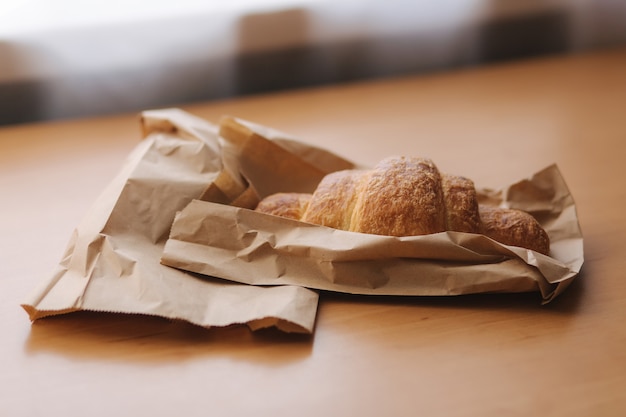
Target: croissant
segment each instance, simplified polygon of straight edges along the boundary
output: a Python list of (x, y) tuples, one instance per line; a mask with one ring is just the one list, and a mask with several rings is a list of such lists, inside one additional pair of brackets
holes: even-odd
[(347, 170), (334, 172), (325, 176), (312, 194), (294, 193), (277, 193), (264, 198), (257, 207), (257, 211), (348, 231), (393, 236), (413, 236), (449, 231), (483, 234), (503, 244), (522, 247), (545, 254), (549, 253), (549, 239), (547, 233), (531, 215), (520, 210), (497, 208), (479, 204), (474, 184), (471, 180), (464, 177), (441, 173), (430, 159), (414, 157), (390, 157), (381, 161), (370, 170)]
[(276, 193), (260, 201), (255, 210), (261, 212), (275, 215), (296, 220), (301, 220), (303, 217), (311, 199), (311, 194), (301, 193)]

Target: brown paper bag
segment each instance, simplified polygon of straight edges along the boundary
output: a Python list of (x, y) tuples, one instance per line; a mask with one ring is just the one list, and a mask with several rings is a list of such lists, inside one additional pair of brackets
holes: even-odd
[[(516, 292), (539, 291), (544, 302), (549, 302), (566, 288), (579, 272), (583, 262), (582, 236), (578, 222), (574, 201), (557, 167), (553, 165), (500, 191), (478, 189), (481, 202), (528, 211), (538, 219), (551, 237), (551, 255), (547, 256), (529, 250), (503, 245), (481, 235), (456, 232), (445, 232), (426, 236), (396, 237), (372, 235), (343, 231), (259, 213), (247, 209), (201, 201), (193, 201), (176, 216), (161, 262), (166, 265), (201, 274), (254, 285), (296, 285), (308, 288), (357, 294), (400, 295), (453, 295), (490, 292)], [(290, 191), (311, 192), (319, 181), (319, 173), (313, 171), (296, 156), (283, 148), (280, 163), (272, 158), (276, 146), (263, 128), (240, 120), (228, 119), (222, 122), (222, 135), (233, 142), (241, 171), (261, 197), (275, 192)]]
[(171, 109), (142, 113), (142, 125), (145, 138), (130, 155), (119, 175), (108, 186), (75, 230), (56, 273), (42, 282), (21, 304), (32, 320), (51, 315), (83, 310), (153, 315), (174, 319), (182, 319), (201, 326), (223, 326), (242, 323), (254, 329), (272, 326), (291, 332), (311, 332), (314, 326), (318, 300), (317, 292), (298, 286), (257, 287), (203, 278), (160, 264), (160, 258), (175, 215), (192, 200), (202, 198), (227, 203), (235, 201), (253, 201), (256, 197), (228, 150), (231, 145), (219, 138), (217, 126), (179, 110)]

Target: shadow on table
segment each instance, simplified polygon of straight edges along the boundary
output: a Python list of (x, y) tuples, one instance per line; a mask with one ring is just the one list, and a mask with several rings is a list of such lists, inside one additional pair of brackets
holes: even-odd
[[(254, 332), (245, 326), (234, 326), (207, 329), (184, 322), (148, 316), (89, 312), (78, 312), (42, 319), (33, 323), (25, 349), (29, 354), (54, 353), (74, 358), (132, 362), (143, 364), (178, 362), (200, 358), (216, 357), (280, 367), (308, 358), (313, 350), (314, 335), (287, 334), (275, 329), (267, 329)], [(359, 334), (362, 329), (366, 339), (373, 326), (382, 328), (400, 326), (413, 333), (429, 329), (428, 319), (445, 320), (453, 330), (455, 321), (459, 323), (459, 331), (467, 330), (468, 321), (454, 319), (459, 315), (473, 314), (475, 324), (497, 323), (501, 312), (508, 317), (490, 331), (497, 331), (500, 325), (532, 326), (550, 319), (563, 325), (579, 313), (585, 292), (585, 268), (564, 293), (547, 305), (541, 305), (539, 293), (501, 294), (481, 294), (457, 296), (429, 297), (360, 296), (335, 293), (321, 293), (317, 332), (334, 331)], [(512, 315), (525, 320), (515, 325), (507, 321)], [(555, 331), (568, 326), (549, 326)], [(342, 314), (334, 315), (338, 308), (343, 310)]]
[(184, 322), (149, 316), (88, 312), (82, 311), (41, 319), (33, 323), (25, 347), (28, 354), (54, 353), (76, 358), (97, 359), (143, 363), (156, 363), (179, 362), (198, 358), (215, 356), (275, 366), (286, 365), (306, 358), (311, 354), (313, 335), (289, 334), (273, 329), (265, 329), (252, 332), (248, 327), (241, 325), (207, 329)]

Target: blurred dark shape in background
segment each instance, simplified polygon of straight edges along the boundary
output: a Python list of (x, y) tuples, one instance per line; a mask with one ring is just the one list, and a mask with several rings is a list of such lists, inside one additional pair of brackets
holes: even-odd
[(524, 16), (518, 16), (506, 17), (485, 23), (481, 30), (480, 61), (485, 62), (490, 62), (530, 58), (543, 55), (567, 52), (571, 47), (569, 39), (568, 15), (560, 10), (549, 10), (539, 13), (534, 13)]
[(448, 0), (440, 2), (393, 0), (378, 2), (364, 0), (362, 6), (344, 6), (342, 2), (294, 1), (292, 7), (251, 9), (246, 12), (184, 15), (91, 28), (59, 29), (28, 36), (27, 43), (17, 39), (3, 39), (0, 27), (0, 125), (124, 112), (282, 90), (392, 76), (423, 73), (585, 51), (626, 44), (626, 2), (617, 0), (539, 1), (518, 2), (506, 0)]

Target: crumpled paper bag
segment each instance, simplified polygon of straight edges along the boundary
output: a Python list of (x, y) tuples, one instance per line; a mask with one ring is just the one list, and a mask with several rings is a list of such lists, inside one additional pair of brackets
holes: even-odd
[[(181, 319), (204, 327), (246, 324), (253, 329), (275, 326), (283, 331), (311, 333), (314, 326), (318, 300), (317, 292), (298, 286), (258, 287), (205, 278), (163, 265), (159, 261), (175, 215), (195, 198), (245, 206), (255, 203), (258, 197), (240, 173), (229, 149), (231, 145), (219, 137), (217, 126), (177, 109), (146, 111), (142, 115), (143, 139), (129, 157), (121, 171), (112, 181), (76, 228), (56, 272), (42, 282), (21, 304), (32, 320), (47, 316), (83, 310), (153, 315), (174, 319)], [(350, 164), (335, 157), (336, 165), (317, 167), (311, 164), (320, 175)]]
[[(313, 289), (357, 294), (434, 296), (477, 293), (518, 292), (538, 291), (546, 304), (562, 292), (578, 274), (583, 263), (583, 243), (574, 201), (557, 166), (551, 165), (527, 178), (500, 190), (481, 188), (477, 189), (481, 203), (521, 209), (533, 214), (547, 231), (551, 240), (550, 256), (517, 247), (506, 246), (482, 235), (456, 232), (445, 232), (423, 236), (400, 237), (382, 236), (343, 231), (255, 212), (249, 209), (202, 201), (191, 201), (176, 217), (161, 259), (163, 264), (200, 274), (253, 285), (295, 285)], [(312, 192), (320, 178), (310, 176), (308, 167), (300, 165), (296, 159), (290, 160), (290, 152), (283, 150), (280, 164), (272, 158), (272, 141), (263, 127), (242, 120), (226, 118), (221, 123), (221, 134), (235, 145), (239, 170), (262, 197), (277, 192)]]

